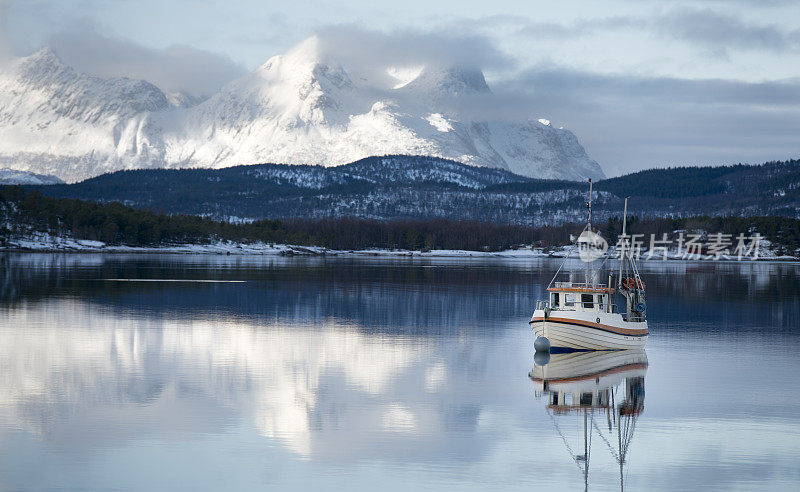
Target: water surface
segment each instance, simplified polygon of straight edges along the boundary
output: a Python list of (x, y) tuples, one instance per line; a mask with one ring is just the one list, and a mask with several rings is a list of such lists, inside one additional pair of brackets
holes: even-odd
[[(554, 260), (463, 259), (453, 260), (240, 257), (236, 256), (4, 254), (0, 262), (0, 490), (280, 489), (485, 490), (575, 489), (612, 490), (620, 488), (620, 472), (605, 414), (595, 414), (587, 481), (576, 455), (584, 453), (584, 412), (557, 414), (547, 407), (551, 397), (528, 376), (534, 366), (533, 336), (526, 323), (533, 306), (560, 264)], [(792, 264), (651, 262), (643, 265), (651, 333), (646, 350), (642, 407), (635, 416), (621, 477), (628, 490), (679, 489), (792, 489), (800, 480), (800, 266)], [(569, 263), (567, 271), (582, 272), (583, 263)]]

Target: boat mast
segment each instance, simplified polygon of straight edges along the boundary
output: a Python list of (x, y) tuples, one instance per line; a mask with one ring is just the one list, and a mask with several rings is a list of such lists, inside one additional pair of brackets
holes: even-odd
[(587, 412), (584, 408), (584, 471), (585, 491), (588, 491), (588, 479), (589, 457), (589, 452), (587, 434), (588, 427), (587, 418)]
[(624, 490), (624, 455), (622, 449), (622, 440), (621, 433), (622, 417), (621, 412), (619, 408), (614, 410), (619, 413), (617, 421), (618, 435), (619, 464), (620, 468), (620, 487), (621, 491)]
[[(589, 234), (586, 234), (585, 238), (587, 242), (585, 246), (586, 248), (586, 287), (589, 288), (590, 278), (590, 255), (589, 250), (591, 238)], [(587, 206), (588, 210), (586, 231), (591, 232), (592, 198), (592, 186), (593, 184), (591, 178), (589, 178), (589, 182), (590, 186), (589, 195)]]

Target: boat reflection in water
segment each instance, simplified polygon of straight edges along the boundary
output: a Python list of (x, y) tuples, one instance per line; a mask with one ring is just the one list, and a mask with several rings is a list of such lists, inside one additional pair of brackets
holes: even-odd
[[(624, 487), (624, 467), (637, 420), (643, 410), (645, 392), (644, 379), (648, 365), (647, 357), (643, 348), (623, 351), (560, 353), (542, 357), (537, 355), (536, 364), (528, 375), (535, 384), (535, 397), (546, 399), (546, 410), (565, 445), (583, 475), (585, 487), (588, 489), (592, 436), (598, 436), (602, 447), (607, 449), (619, 465), (620, 489)], [(563, 433), (558, 421), (576, 413), (583, 416), (582, 444), (580, 437), (571, 439)]]

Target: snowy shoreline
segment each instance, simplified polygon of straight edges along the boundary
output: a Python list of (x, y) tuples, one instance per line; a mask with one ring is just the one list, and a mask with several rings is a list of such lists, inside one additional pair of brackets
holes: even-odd
[[(169, 254), (248, 255), (305, 256), (397, 257), (432, 258), (512, 258), (526, 259), (549, 258), (568, 258), (579, 259), (578, 252), (571, 246), (552, 248), (525, 248), (500, 251), (440, 250), (422, 251), (375, 249), (353, 250), (336, 250), (323, 247), (262, 243), (244, 243), (221, 241), (205, 244), (180, 244), (150, 247), (114, 246), (98, 241), (57, 237), (39, 233), (20, 238), (12, 238), (4, 245), (0, 245), (0, 252), (78, 253)], [(722, 255), (717, 261), (780, 261), (793, 262), (800, 261), (799, 257), (785, 255), (779, 256), (766, 244), (759, 252), (758, 258), (744, 257), (740, 260), (735, 256)], [(716, 261), (714, 255), (695, 255), (684, 257), (675, 251), (670, 251), (667, 255), (667, 261)], [(641, 256), (640, 261), (664, 261), (663, 252), (648, 259), (646, 253)]]

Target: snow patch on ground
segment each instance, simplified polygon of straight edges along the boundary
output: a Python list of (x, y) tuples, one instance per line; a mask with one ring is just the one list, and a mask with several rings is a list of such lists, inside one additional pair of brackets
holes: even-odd
[(426, 119), (431, 125), (439, 131), (444, 133), (452, 131), (453, 127), (441, 113), (431, 113)]
[(425, 66), (405, 67), (396, 67), (392, 66), (387, 69), (387, 73), (398, 82), (391, 87), (394, 89), (399, 89), (405, 86), (417, 78), (422, 72)]
[[(552, 248), (532, 247), (527, 246), (498, 252), (484, 251), (452, 250), (445, 249), (421, 251), (378, 249), (350, 250), (334, 250), (322, 247), (264, 243), (260, 242), (248, 243), (225, 241), (217, 241), (204, 244), (178, 244), (150, 247), (140, 247), (109, 245), (104, 242), (53, 236), (45, 233), (31, 233), (21, 237), (11, 238), (0, 250), (20, 250), (49, 252), (148, 253), (251, 255), (318, 256), (404, 257), (443, 258), (485, 258), (489, 257), (530, 259), (539, 258), (561, 258), (580, 259), (578, 252), (574, 246), (564, 246)], [(757, 260), (774, 261), (797, 261), (800, 256), (778, 255), (768, 243), (760, 249)], [(714, 255), (694, 255), (687, 257), (673, 250), (667, 253), (667, 261), (714, 261)], [(648, 259), (645, 251), (640, 260), (650, 262), (663, 261), (663, 253), (659, 253)], [(724, 255), (718, 259), (724, 261), (738, 261), (736, 256)], [(616, 254), (613, 247), (609, 251), (610, 258), (614, 258)], [(754, 261), (752, 257), (745, 257), (740, 261)]]

